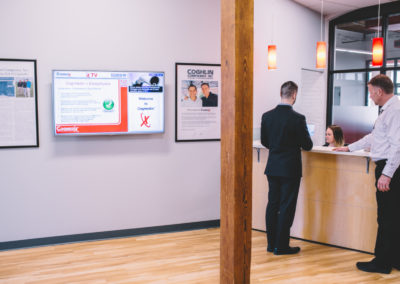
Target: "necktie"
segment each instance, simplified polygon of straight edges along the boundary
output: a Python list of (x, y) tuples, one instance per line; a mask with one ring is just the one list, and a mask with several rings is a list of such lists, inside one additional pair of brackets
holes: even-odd
[[(382, 114), (383, 110), (384, 109), (380, 108), (378, 114), (378, 116)], [(373, 127), (374, 130), (376, 124), (376, 120)]]

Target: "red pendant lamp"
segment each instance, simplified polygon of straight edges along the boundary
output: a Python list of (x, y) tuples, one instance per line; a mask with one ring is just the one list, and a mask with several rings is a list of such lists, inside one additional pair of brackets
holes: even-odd
[(322, 41), (318, 41), (320, 42), (317, 42), (317, 57), (316, 68), (321, 69), (326, 68), (326, 42)]
[(323, 31), (322, 33), (323, 27), (323, 0), (321, 0), (321, 41), (317, 42), (316, 57), (316, 68), (318, 69), (322, 69), (326, 68), (326, 42), (322, 41), (323, 35), (322, 37)]
[(276, 45), (268, 45), (268, 70), (273, 70), (277, 69), (276, 60), (277, 62), (276, 49)]
[(383, 64), (383, 38), (381, 37), (376, 37), (378, 38), (373, 38), (372, 55), (372, 66), (382, 66)]
[[(382, 66), (383, 64), (383, 38), (381, 37), (375, 37), (374, 39), (373, 37), (372, 50), (372, 66)], [(379, 36), (380, 20), (380, 0), (379, 0), (378, 9), (378, 33), (377, 33)]]
[(277, 68), (277, 48), (276, 44), (274, 40), (274, 34), (275, 30), (274, 27), (275, 19), (275, 15), (273, 12), (272, 17), (270, 17), (271, 21), (271, 27), (270, 31), (272, 40), (271, 39), (271, 44), (268, 45), (268, 55), (267, 59), (268, 63), (268, 70), (276, 70)]

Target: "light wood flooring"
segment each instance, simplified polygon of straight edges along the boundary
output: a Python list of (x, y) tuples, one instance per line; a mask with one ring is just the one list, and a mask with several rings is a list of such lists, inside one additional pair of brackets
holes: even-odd
[[(53, 283), (186, 283), (219, 283), (219, 229), (206, 229), (190, 231), (126, 238), (78, 243), (6, 251), (0, 252), (0, 283)], [(252, 252), (251, 283), (387, 283), (400, 283), (400, 271), (394, 270), (389, 275), (379, 274), (372, 274), (359, 271), (355, 268), (356, 261), (367, 261), (371, 259), (371, 255), (295, 240), (291, 240), (291, 245), (300, 246), (302, 250), (299, 255), (289, 256), (276, 256), (265, 251), (266, 245), (265, 233), (253, 231), (252, 240)]]

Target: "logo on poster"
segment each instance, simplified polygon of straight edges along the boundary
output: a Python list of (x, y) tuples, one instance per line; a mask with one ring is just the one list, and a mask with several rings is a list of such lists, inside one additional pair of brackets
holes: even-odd
[(187, 77), (190, 78), (209, 78), (209, 79), (213, 78), (214, 74), (214, 70), (210, 69), (188, 69), (187, 72)]

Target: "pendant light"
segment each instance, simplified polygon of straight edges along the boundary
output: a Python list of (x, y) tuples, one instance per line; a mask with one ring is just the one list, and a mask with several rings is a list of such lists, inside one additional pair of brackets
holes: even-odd
[(323, 39), (323, 0), (321, 0), (321, 41), (318, 41), (317, 43), (316, 56), (316, 67), (317, 69), (321, 69), (326, 68), (326, 43)]
[(321, 69), (327, 68), (326, 67), (326, 42), (322, 41), (318, 41), (320, 42), (317, 42), (317, 59), (316, 68)]
[[(383, 39), (382, 37), (375, 37), (374, 39), (373, 37), (372, 50), (372, 66), (382, 66), (383, 64)], [(379, 36), (380, 20), (380, 0), (379, 0), (378, 9), (378, 30), (377, 35)]]
[(277, 69), (276, 63), (277, 59), (276, 54), (276, 45), (268, 45), (268, 70), (273, 70)]
[[(275, 15), (273, 13), (271, 19), (272, 19), (271, 30), (272, 36), (270, 35), (272, 37), (272, 41), (270, 42), (273, 44), (268, 45), (268, 59), (267, 57), (268, 63), (268, 70), (276, 70), (277, 68), (277, 48), (275, 43), (274, 42), (274, 17)], [(275, 5), (275, 3), (272, 4)]]

